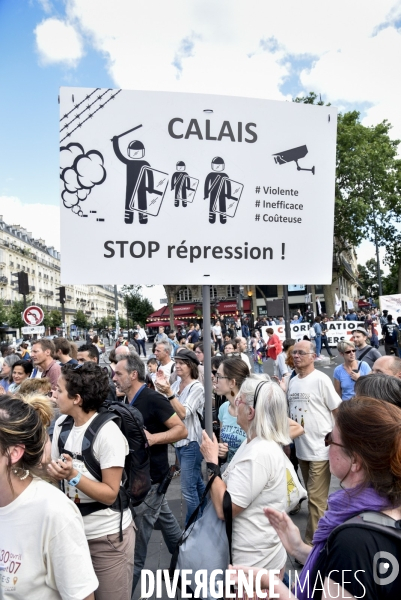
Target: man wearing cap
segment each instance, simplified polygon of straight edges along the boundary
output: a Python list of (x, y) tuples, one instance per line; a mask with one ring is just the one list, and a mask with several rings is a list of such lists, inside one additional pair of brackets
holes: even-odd
[[(216, 214), (214, 206), (216, 202), (216, 208), (220, 214), (220, 223), (225, 224), (227, 220), (226, 211), (226, 199), (236, 199), (231, 194), (231, 184), (227, 174), (223, 172), (225, 167), (224, 160), (220, 157), (215, 157), (212, 161), (211, 166), (212, 172), (207, 175), (204, 186), (204, 197), (205, 201), (210, 196), (209, 211), (209, 223), (216, 223)], [(223, 181), (221, 186), (222, 179)]]
[(368, 334), (366, 330), (362, 327), (357, 327), (353, 332), (353, 337), (356, 349), (356, 358), (358, 361), (362, 361), (367, 362), (372, 370), (373, 365), (377, 359), (381, 357), (380, 351), (367, 344), (367, 338)]

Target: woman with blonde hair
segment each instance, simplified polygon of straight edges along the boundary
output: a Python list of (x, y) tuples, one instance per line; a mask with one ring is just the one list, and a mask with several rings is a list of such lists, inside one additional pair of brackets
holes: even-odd
[(74, 598), (78, 600), (93, 600), (98, 584), (92, 565), (81, 516), (76, 506), (57, 489), (40, 478), (42, 457), (47, 438), (46, 429), (52, 417), (52, 409), (49, 399), (43, 396), (15, 397), (4, 395), (0, 397), (0, 525), (2, 550), (0, 557), (2, 600), (57, 600)]
[[(286, 560), (286, 552), (277, 534), (264, 517), (263, 508), (267, 506), (273, 507), (278, 511), (285, 511), (287, 507), (287, 486), (286, 459), (282, 447), (290, 443), (289, 427), (286, 396), (279, 386), (263, 376), (251, 375), (242, 383), (236, 402), (238, 423), (246, 433), (246, 438), (221, 476), (215, 477), (211, 486), (211, 498), (218, 517), (224, 520), (223, 507), (223, 499), (226, 489), (231, 495), (233, 522), (232, 550), (234, 563), (265, 569), (277, 569), (283, 577)], [(219, 447), (216, 437), (212, 441), (204, 431), (201, 451), (207, 463), (209, 475), (220, 474), (218, 463)]]
[(336, 367), (333, 374), (333, 381), (336, 392), (343, 400), (348, 400), (354, 396), (355, 382), (362, 376), (369, 374), (371, 370), (370, 366), (365, 361), (358, 361), (356, 358), (356, 351), (354, 342), (344, 340), (337, 343), (337, 348), (339, 353), (344, 358), (344, 363)]

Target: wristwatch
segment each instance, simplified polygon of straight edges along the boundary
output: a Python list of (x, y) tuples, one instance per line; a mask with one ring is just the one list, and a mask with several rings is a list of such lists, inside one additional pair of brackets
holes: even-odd
[(78, 473), (75, 477), (68, 481), (68, 486), (69, 484), (72, 488), (73, 487), (77, 486), (80, 480), (82, 475), (81, 472), (78, 472)]
[(170, 401), (176, 397), (176, 395), (174, 394), (170, 395), (172, 396), (167, 397), (167, 400)]
[(208, 475), (210, 476), (215, 475), (219, 477), (221, 477), (221, 474), (220, 467), (218, 464), (207, 462), (207, 467)]

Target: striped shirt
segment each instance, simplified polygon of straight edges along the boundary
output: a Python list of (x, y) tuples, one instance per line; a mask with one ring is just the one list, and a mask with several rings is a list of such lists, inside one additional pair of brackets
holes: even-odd
[(175, 443), (176, 448), (188, 445), (191, 441), (197, 441), (200, 445), (202, 442), (202, 430), (198, 414), (202, 417), (205, 400), (204, 389), (202, 385), (199, 381), (194, 381), (190, 383), (179, 394), (180, 378), (176, 378), (178, 380), (171, 385), (172, 391), (180, 402), (186, 409), (186, 416), (183, 422), (188, 432), (187, 438), (179, 441)]

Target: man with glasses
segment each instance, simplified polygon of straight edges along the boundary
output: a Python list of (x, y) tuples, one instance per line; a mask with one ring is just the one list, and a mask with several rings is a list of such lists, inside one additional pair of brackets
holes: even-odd
[(326, 509), (330, 482), (330, 474), (328, 456), (328, 450), (324, 442), (325, 435), (333, 429), (333, 414), (342, 401), (334, 389), (333, 384), (328, 376), (315, 368), (316, 349), (314, 342), (306, 341), (300, 341), (295, 344), (292, 353), (295, 369), (298, 374), (289, 381), (288, 397), (290, 417), (305, 429), (305, 435), (295, 438), (295, 447), (305, 486), (308, 493), (308, 508), (309, 512), (305, 536), (305, 543), (312, 545), (313, 536), (320, 518)]

